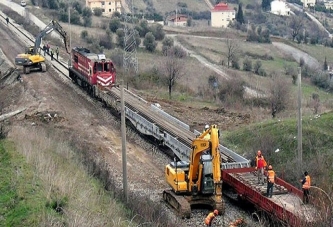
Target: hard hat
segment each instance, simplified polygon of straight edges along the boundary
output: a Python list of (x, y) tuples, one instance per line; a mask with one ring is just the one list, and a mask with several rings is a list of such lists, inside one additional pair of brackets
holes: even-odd
[(214, 212), (215, 215), (218, 215), (218, 210), (215, 209)]
[(209, 125), (208, 124), (206, 125), (205, 126), (206, 131), (208, 128), (209, 130)]
[(257, 153), (259, 155), (261, 155), (261, 151), (259, 149)]
[(271, 170), (272, 169), (272, 165), (268, 165), (270, 166), (267, 168)]

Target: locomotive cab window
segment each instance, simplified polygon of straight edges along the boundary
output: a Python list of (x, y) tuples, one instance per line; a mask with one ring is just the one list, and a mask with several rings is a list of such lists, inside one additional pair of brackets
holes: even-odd
[(95, 63), (94, 66), (94, 72), (102, 72), (103, 70), (103, 64), (101, 63)]
[(109, 72), (110, 71), (109, 67), (109, 63), (104, 63), (104, 72)]

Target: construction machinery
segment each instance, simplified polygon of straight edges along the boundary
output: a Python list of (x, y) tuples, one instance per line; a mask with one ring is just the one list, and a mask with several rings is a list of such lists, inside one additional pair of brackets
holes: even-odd
[(67, 33), (66, 33), (58, 22), (54, 20), (52, 20), (36, 37), (35, 39), (34, 46), (30, 46), (26, 51), (24, 54), (18, 54), (15, 59), (15, 64), (18, 66), (23, 66), (23, 73), (28, 74), (32, 71), (40, 71), (45, 72), (46, 70), (45, 57), (40, 54), (41, 50), (40, 46), (43, 38), (44, 37), (53, 31), (57, 31), (63, 39), (64, 45), (65, 43), (66, 52), (69, 53)]
[(212, 125), (203, 133), (192, 141), (192, 150), (189, 162), (181, 161), (176, 161), (172, 162), (165, 167), (165, 175), (167, 183), (171, 186), (172, 189), (164, 190), (163, 195), (163, 199), (177, 211), (182, 218), (190, 218), (191, 210), (191, 206), (195, 206), (205, 208), (217, 209), (220, 214), (224, 214), (225, 209), (222, 197), (221, 159), (219, 148), (219, 135), (217, 125)]

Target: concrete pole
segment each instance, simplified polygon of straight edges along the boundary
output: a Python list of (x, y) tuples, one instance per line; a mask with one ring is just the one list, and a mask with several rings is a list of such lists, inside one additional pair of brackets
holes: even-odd
[(71, 43), (71, 25), (70, 16), (71, 18), (70, 11), (70, 5), (68, 8), (68, 16), (69, 30), (69, 53), (70, 51), (69, 56), (69, 66), (71, 66), (71, 55), (70, 57), (71, 53), (70, 55), (71, 51), (71, 46), (72, 48)]
[(301, 104), (302, 106), (301, 98), (302, 100), (301, 81), (301, 67), (299, 67), (298, 70), (298, 169), (299, 173), (303, 172), (302, 171), (302, 109)]
[(124, 94), (124, 82), (122, 79), (121, 84), (121, 126), (122, 144), (122, 156), (123, 174), (123, 185), (124, 195), (126, 203), (128, 202), (128, 198), (127, 179), (127, 166), (126, 147), (126, 134), (125, 115)]

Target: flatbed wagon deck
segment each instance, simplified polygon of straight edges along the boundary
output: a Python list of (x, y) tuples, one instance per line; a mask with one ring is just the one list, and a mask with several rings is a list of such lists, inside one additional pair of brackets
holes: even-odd
[(223, 177), (223, 181), (234, 189), (240, 198), (244, 199), (251, 203), (260, 209), (275, 217), (290, 226), (297, 227), (310, 225), (318, 220), (319, 216), (318, 210), (312, 204), (303, 204), (302, 199), (302, 191), (279, 178), (277, 178), (274, 185), (272, 198), (266, 197), (267, 184), (258, 184), (258, 179), (254, 168), (238, 168), (236, 169), (230, 169), (222, 170)]

